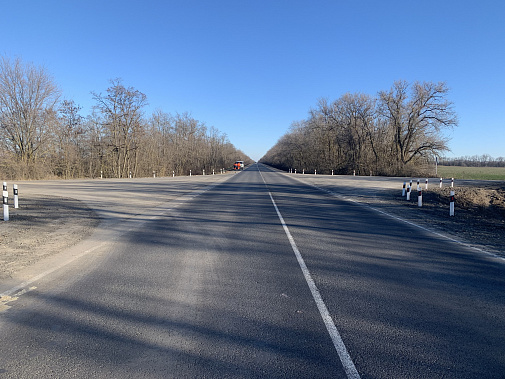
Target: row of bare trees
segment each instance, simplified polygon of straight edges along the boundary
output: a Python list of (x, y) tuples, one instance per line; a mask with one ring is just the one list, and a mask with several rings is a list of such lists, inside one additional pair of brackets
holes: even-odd
[(374, 97), (364, 94), (346, 94), (333, 102), (323, 99), (318, 102), (317, 107), (309, 111), (309, 117), (305, 120), (293, 123), (290, 129), (260, 161), (282, 169), (294, 168), (328, 173), (332, 170), (337, 173), (348, 174), (355, 172), (359, 175), (402, 175), (410, 172), (447, 150), (447, 139), (443, 135), (443, 130), (457, 125), (457, 118), (451, 102), (447, 99), (448, 89), (445, 83), (417, 82), (410, 84), (405, 81), (396, 81), (389, 91), (381, 91)]
[(150, 176), (155, 172), (159, 175), (187, 175), (191, 169), (194, 174), (231, 167), (235, 160), (252, 161), (244, 153), (234, 147), (223, 133), (193, 118), (187, 113), (174, 115), (158, 110), (149, 117), (144, 116), (147, 103), (147, 96), (135, 88), (124, 86), (120, 79), (112, 80), (105, 94), (91, 93), (95, 104), (92, 114), (85, 117), (80, 114), (81, 107), (71, 100), (60, 101), (61, 92), (45, 69), (24, 63), (19, 59), (11, 60), (6, 57), (0, 57), (0, 177), (7, 179), (19, 178), (32, 179), (55, 177), (67, 178), (94, 177), (112, 177), (116, 178)]
[(502, 157), (494, 158), (488, 154), (479, 155), (458, 157), (451, 158), (447, 157), (443, 157), (439, 159), (439, 165), (450, 166), (475, 167), (505, 167), (505, 157), (501, 156)]

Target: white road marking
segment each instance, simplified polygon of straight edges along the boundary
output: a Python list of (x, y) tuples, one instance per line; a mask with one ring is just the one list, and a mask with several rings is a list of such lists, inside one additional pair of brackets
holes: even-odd
[[(0, 299), (11, 295), (17, 291), (22, 290), (22, 289), (56, 271), (82, 257), (83, 256), (92, 252), (106, 244), (106, 242), (102, 242), (102, 243), (82, 252), (71, 259), (64, 262), (50, 269), (35, 276), (24, 282), (23, 282), (16, 286), (0, 294)], [(23, 292), (19, 294), (18, 293), (18, 297), (25, 293)]]
[[(349, 379), (359, 379), (360, 376), (335, 325), (327, 308), (313, 279), (295, 242), (284, 220), (270, 191), (267, 189), (269, 195), (288, 239), (294, 252), (300, 267), (314, 299), (321, 316), (334, 345), (344, 369)], [(266, 182), (258, 166), (258, 170), (266, 186), (267, 186)]]

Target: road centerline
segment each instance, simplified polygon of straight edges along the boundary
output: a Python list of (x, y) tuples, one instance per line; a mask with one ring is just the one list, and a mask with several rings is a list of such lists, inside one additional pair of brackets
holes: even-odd
[(283, 228), (292, 248), (314, 300), (332, 341), (345, 371), (348, 378), (357, 379), (361, 378), (359, 374), (336, 327), (316, 285), (295, 242), (273, 197), (261, 172), (258, 168), (261, 177), (266, 187), (271, 200)]

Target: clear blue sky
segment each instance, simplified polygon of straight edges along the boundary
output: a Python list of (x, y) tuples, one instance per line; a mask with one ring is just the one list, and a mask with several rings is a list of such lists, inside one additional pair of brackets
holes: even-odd
[(395, 80), (446, 82), (451, 89), (449, 99), (453, 101), (461, 124), (450, 133), (452, 156), (489, 154), (494, 157), (505, 156), (505, 1), (427, 0), (423, 1), (263, 0), (240, 1), (216, 0), (143, 0), (139, 1), (123, 0), (0, 0), (0, 54), (43, 66), (51, 73), (65, 97), (83, 106), (83, 115), (88, 115), (93, 104), (91, 91), (104, 92), (113, 78), (122, 78), (125, 85), (134, 87), (147, 95), (149, 103), (148, 115), (157, 108), (169, 113), (190, 112), (193, 117), (226, 133), (233, 144), (257, 160), (286, 132), (292, 122), (306, 118), (308, 110), (322, 97), (333, 100), (348, 92), (363, 92), (371, 95), (390, 88)]

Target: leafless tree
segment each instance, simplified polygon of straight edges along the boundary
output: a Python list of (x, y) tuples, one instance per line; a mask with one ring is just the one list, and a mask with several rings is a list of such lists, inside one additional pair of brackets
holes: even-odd
[(93, 97), (96, 102), (95, 108), (102, 114), (104, 127), (108, 130), (109, 153), (112, 163), (111, 168), (114, 176), (119, 178), (128, 176), (130, 171), (136, 173), (138, 144), (143, 132), (143, 109), (147, 104), (147, 100), (146, 95), (131, 87), (128, 88), (122, 85), (121, 79), (116, 79), (111, 81), (111, 86), (107, 90), (107, 95), (93, 93)]
[(16, 155), (19, 160), (26, 164), (35, 162), (37, 158), (43, 151), (52, 136), (50, 128), (54, 124), (56, 114), (55, 109), (60, 93), (51, 76), (43, 69), (30, 64), (23, 63), (19, 58), (12, 61), (3, 56), (0, 60), (0, 138), (6, 148)]
[(388, 120), (389, 127), (394, 131), (394, 146), (397, 165), (401, 168), (412, 161), (428, 155), (436, 155), (448, 149), (447, 144), (448, 140), (441, 135), (441, 131), (445, 128), (451, 128), (457, 125), (457, 118), (453, 108), (453, 104), (446, 97), (449, 91), (446, 83), (416, 82), (411, 87), (406, 81), (397, 81), (389, 91), (379, 91), (379, 111), (381, 116)]

